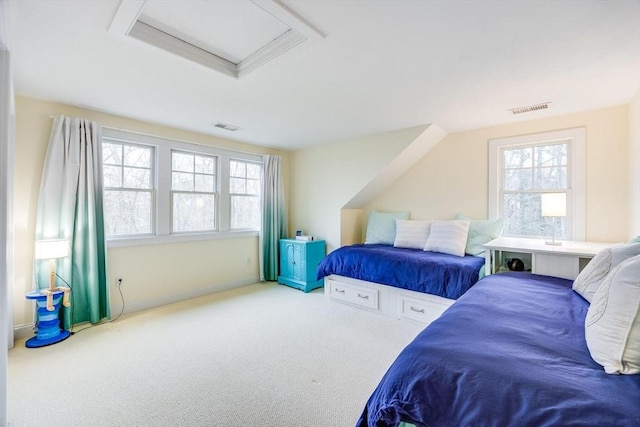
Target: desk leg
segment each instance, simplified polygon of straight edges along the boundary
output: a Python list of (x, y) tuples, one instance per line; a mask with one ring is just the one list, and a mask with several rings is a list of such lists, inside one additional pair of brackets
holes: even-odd
[(487, 276), (493, 274), (493, 267), (494, 263), (493, 258), (493, 250), (487, 249), (485, 249), (485, 275)]

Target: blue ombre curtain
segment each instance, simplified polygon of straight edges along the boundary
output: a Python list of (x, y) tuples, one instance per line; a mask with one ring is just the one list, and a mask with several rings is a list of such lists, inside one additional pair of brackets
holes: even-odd
[[(103, 208), (103, 184), (101, 138), (101, 128), (97, 123), (78, 118), (60, 116), (55, 118), (50, 137), (41, 183), (36, 222), (36, 240), (47, 239), (68, 239), (70, 246), (70, 256), (57, 260), (57, 272), (71, 287), (71, 306), (63, 311), (63, 326), (68, 330), (72, 324), (89, 321), (95, 323), (110, 315), (106, 269), (106, 247)], [(36, 260), (36, 288), (48, 288), (49, 260)], [(58, 279), (57, 286), (65, 286), (64, 282)]]
[(264, 172), (262, 198), (262, 223), (260, 247), (261, 251), (260, 261), (261, 281), (277, 281), (279, 262), (278, 252), (279, 240), (287, 236), (287, 226), (286, 207), (282, 174), (281, 157), (274, 155), (264, 155), (263, 161), (264, 167)]

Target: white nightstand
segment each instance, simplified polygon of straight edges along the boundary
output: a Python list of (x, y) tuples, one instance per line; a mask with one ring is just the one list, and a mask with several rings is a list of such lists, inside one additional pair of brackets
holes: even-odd
[(511, 254), (525, 254), (530, 263), (532, 273), (557, 277), (574, 280), (586, 263), (602, 249), (615, 245), (615, 243), (563, 241), (561, 246), (546, 245), (544, 240), (532, 238), (522, 238), (500, 237), (485, 244), (485, 271), (487, 275), (497, 272), (501, 264), (497, 260), (503, 257), (496, 252), (507, 252)]

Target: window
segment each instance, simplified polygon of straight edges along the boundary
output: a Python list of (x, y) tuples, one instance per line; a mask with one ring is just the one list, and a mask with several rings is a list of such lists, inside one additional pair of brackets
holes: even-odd
[(231, 216), (231, 229), (260, 229), (261, 221), (261, 212), (260, 203), (262, 172), (262, 165), (238, 160), (230, 160), (230, 178)]
[(212, 156), (205, 156), (196, 154), (172, 151), (172, 184), (171, 188), (172, 214), (172, 231), (174, 232), (216, 230), (216, 158)]
[[(492, 218), (502, 217), (504, 221), (503, 236), (529, 237), (551, 236), (554, 232), (559, 239), (584, 240), (584, 184), (585, 132), (582, 128), (555, 132), (491, 140), (489, 158), (490, 162), (489, 213)], [(556, 220), (541, 216), (541, 197), (542, 193), (562, 193), (566, 195), (567, 215)]]
[(105, 227), (110, 247), (134, 244), (154, 243), (168, 241), (219, 238), (246, 233), (255, 234), (261, 225), (261, 210), (262, 156), (256, 155), (105, 128), (102, 141), (105, 190)]
[[(504, 223), (503, 233), (507, 235), (526, 236), (539, 236), (544, 235), (549, 226), (548, 219), (541, 216), (541, 196), (542, 192), (567, 193), (567, 162), (568, 142), (558, 144), (505, 148), (501, 150), (502, 156), (502, 208)], [(555, 233), (561, 238), (567, 238), (567, 225), (566, 217), (558, 218)]]
[(153, 233), (154, 178), (153, 173), (153, 148), (128, 143), (107, 142), (103, 144), (104, 203), (106, 235), (136, 235)]

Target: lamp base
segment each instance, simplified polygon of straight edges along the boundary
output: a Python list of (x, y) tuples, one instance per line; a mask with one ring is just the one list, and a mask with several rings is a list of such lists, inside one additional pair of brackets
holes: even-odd
[(562, 242), (561, 241), (557, 241), (553, 240), (555, 241), (545, 241), (546, 246), (547, 245), (558, 246), (562, 246)]
[[(51, 297), (39, 290), (35, 290), (28, 293), (25, 298), (36, 301), (36, 311), (37, 319), (36, 323), (37, 329), (37, 335), (26, 341), (25, 346), (28, 348), (35, 348), (42, 347), (54, 344), (64, 340), (70, 336), (70, 332), (60, 328), (60, 322), (58, 317), (60, 306), (63, 300), (64, 291), (55, 289), (50, 292)], [(48, 299), (51, 299), (51, 307), (54, 310), (49, 310), (49, 304)]]
[(54, 344), (64, 340), (70, 336), (70, 332), (65, 330), (61, 330), (59, 334), (50, 338), (42, 339), (35, 336), (27, 340), (25, 344), (26, 348), (37, 348), (46, 346)]

